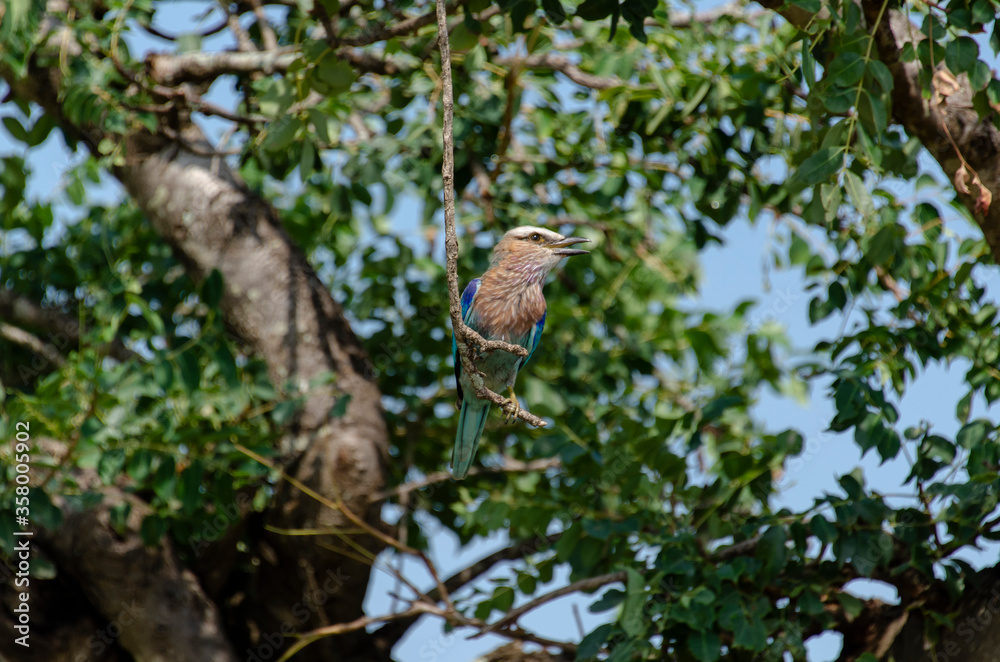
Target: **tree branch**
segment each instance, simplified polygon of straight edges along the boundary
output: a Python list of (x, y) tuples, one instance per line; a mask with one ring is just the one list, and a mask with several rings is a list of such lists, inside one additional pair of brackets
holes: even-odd
[(14, 343), (26, 347), (57, 367), (61, 366), (66, 362), (56, 347), (48, 343), (44, 342), (36, 336), (22, 329), (0, 321), (0, 337)]
[[(447, 27), (446, 21), (442, 26), (441, 11), (436, 9), (436, 11), (403, 20), (387, 26), (382, 26), (363, 35), (356, 37), (340, 37), (328, 38), (332, 47), (343, 46), (365, 46), (397, 37), (411, 34), (422, 28), (434, 22), (437, 16), (439, 30), (446, 31)], [(444, 5), (444, 17), (455, 12), (461, 3), (455, 2)]]
[(582, 591), (590, 591), (612, 583), (624, 582), (627, 577), (625, 570), (583, 579), (551, 591), (519, 607), (512, 609), (503, 617), (483, 630), (482, 635), (500, 629), (505, 628), (517, 622), (520, 617), (542, 605), (571, 593)]
[(533, 69), (547, 69), (560, 72), (573, 82), (581, 86), (597, 90), (621, 87), (636, 89), (641, 88), (615, 76), (599, 76), (585, 72), (565, 56), (549, 52), (535, 53), (524, 56), (511, 56), (498, 58), (496, 64), (511, 67), (518, 66)]
[[(33, 301), (12, 291), (0, 289), (0, 319), (8, 320), (11, 324), (44, 336), (38, 339), (44, 346), (57, 350), (60, 355), (64, 355), (69, 351), (79, 345), (81, 329), (77, 317), (53, 308), (45, 308)], [(108, 354), (119, 361), (127, 361), (136, 355), (125, 346), (121, 340), (116, 338), (108, 347)]]
[(151, 53), (146, 57), (145, 64), (150, 77), (159, 84), (173, 86), (186, 82), (191, 83), (200, 83), (210, 81), (227, 74), (246, 75), (259, 72), (268, 75), (285, 72), (290, 64), (299, 56), (298, 52), (284, 48), (273, 50), (244, 52), (236, 51), (206, 52), (199, 51), (175, 54), (169, 53)]
[[(445, 587), (453, 593), (485, 574), (499, 563), (521, 559), (533, 554), (548, 550), (563, 535), (559, 533), (520, 542), (496, 551), (448, 578), (444, 580)], [(374, 634), (381, 648), (388, 650), (398, 642), (418, 619), (420, 615), (412, 616), (389, 624), (377, 630)], [(437, 599), (436, 589), (427, 594), (432, 599)]]

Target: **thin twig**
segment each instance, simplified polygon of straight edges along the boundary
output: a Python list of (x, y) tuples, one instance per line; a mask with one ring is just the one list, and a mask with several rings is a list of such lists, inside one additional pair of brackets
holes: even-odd
[[(330, 45), (365, 46), (397, 37), (412, 34), (421, 28), (434, 22), (435, 13), (428, 13), (400, 21), (389, 26), (384, 26), (357, 37), (336, 38)], [(457, 3), (445, 4), (445, 20), (442, 22), (440, 9), (436, 11), (439, 30), (447, 31), (447, 15), (455, 12), (460, 4)]]
[[(151, 24), (141, 24), (140, 22), (139, 26), (152, 35), (161, 39), (169, 41), (175, 41), (182, 35), (172, 35), (164, 32), (156, 28)], [(220, 23), (197, 34), (201, 38), (206, 38), (224, 30), (229, 25), (228, 18), (224, 18)]]
[[(518, 541), (483, 558), (446, 579), (444, 583), (449, 590), (455, 592), (486, 574), (500, 563), (517, 560), (548, 551), (562, 537), (561, 532), (529, 540)], [(375, 633), (376, 638), (385, 645), (390, 648), (401, 639), (416, 621), (418, 616), (407, 619), (402, 619), (381, 628)], [(433, 589), (427, 596), (436, 600), (437, 593)]]
[[(552, 640), (521, 629), (510, 629), (504, 628), (493, 633), (495, 634), (517, 640), (533, 642), (546, 647), (555, 647), (571, 653), (577, 651), (577, 644)], [(481, 636), (491, 626), (479, 619), (469, 618), (456, 611), (449, 612), (436, 607), (423, 605), (427, 612), (439, 616), (454, 625), (459, 625), (473, 628), (479, 630), (480, 634), (475, 635), (471, 638)]]
[(523, 56), (513, 56), (498, 58), (495, 63), (502, 66), (520, 66), (530, 69), (548, 69), (560, 72), (573, 82), (583, 87), (598, 90), (602, 90), (620, 87), (632, 89), (643, 89), (643, 87), (635, 85), (616, 76), (600, 76), (586, 72), (571, 61), (568, 57), (554, 53), (536, 53)]
[[(442, 600), (449, 608), (453, 608), (449, 592), (441, 580), (436, 568), (422, 551), (405, 545), (371, 525), (348, 508), (338, 496), (334, 501), (320, 494), (297, 479), (280, 469), (272, 462), (251, 450), (240, 444), (234, 446), (241, 452), (265, 466), (278, 471), (282, 479), (320, 503), (332, 509), (340, 511), (354, 524), (365, 531), (369, 535), (377, 539), (387, 546), (391, 547), (402, 553), (411, 555), (420, 559), (435, 582), (438, 590), (438, 599)], [(421, 598), (427, 597), (407, 582), (405, 583)], [(350, 539), (339, 535), (346, 543), (351, 544)]]
[(256, 17), (265, 49), (270, 50), (277, 48), (277, 39), (273, 29), (268, 21), (260, 0), (249, 0)]
[(612, 583), (625, 581), (627, 577), (626, 571), (619, 571), (613, 573), (582, 579), (547, 593), (519, 607), (512, 609), (501, 619), (485, 628), (480, 634), (484, 634), (508, 627), (513, 624), (524, 614), (540, 606), (565, 595), (575, 592), (593, 590)]
[(365, 628), (369, 625), (405, 618), (415, 615), (421, 615), (429, 612), (425, 603), (416, 602), (409, 610), (372, 617), (362, 617), (350, 622), (331, 625), (319, 628), (302, 634), (300, 639), (287, 649), (277, 662), (285, 662), (307, 646), (322, 638), (346, 633)]

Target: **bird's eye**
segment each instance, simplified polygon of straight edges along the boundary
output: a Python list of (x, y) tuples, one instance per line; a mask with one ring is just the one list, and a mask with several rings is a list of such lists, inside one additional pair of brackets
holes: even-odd
[(533, 233), (529, 236), (529, 240), (533, 242), (540, 242), (542, 238), (540, 234), (538, 233)]

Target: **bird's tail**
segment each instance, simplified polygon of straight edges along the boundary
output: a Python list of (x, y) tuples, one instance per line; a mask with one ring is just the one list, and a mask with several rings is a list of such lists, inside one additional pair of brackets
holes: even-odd
[(452, 474), (455, 479), (460, 480), (466, 477), (473, 462), (490, 409), (490, 403), (471, 397), (463, 400), (459, 417), (457, 434), (452, 457)]

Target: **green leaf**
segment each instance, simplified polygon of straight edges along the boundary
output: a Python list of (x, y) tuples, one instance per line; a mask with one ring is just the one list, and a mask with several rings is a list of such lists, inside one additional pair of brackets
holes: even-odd
[(201, 378), (201, 373), (198, 361), (190, 349), (178, 355), (176, 358), (185, 388), (190, 393), (194, 393), (199, 389)]
[(868, 62), (868, 71), (884, 93), (890, 93), (894, 86), (894, 81), (891, 73), (889, 69), (884, 63), (876, 59)]
[(741, 618), (736, 619), (735, 626), (733, 629), (734, 639), (733, 641), (734, 645), (753, 651), (758, 651), (763, 649), (767, 643), (767, 630), (758, 613), (754, 611), (743, 613)]
[(97, 473), (101, 480), (105, 485), (109, 485), (113, 483), (121, 471), (125, 464), (125, 452), (121, 449), (113, 449), (103, 453), (97, 467)]
[(956, 75), (971, 72), (972, 69), (979, 56), (979, 45), (970, 37), (961, 36), (956, 38), (947, 44), (945, 50), (945, 64), (952, 73)]
[(270, 152), (280, 152), (285, 150), (296, 138), (300, 130), (304, 129), (304, 123), (299, 119), (290, 115), (285, 115), (280, 117), (269, 125), (263, 145), (264, 149)]
[(150, 475), (152, 470), (153, 456), (149, 450), (145, 449), (138, 449), (129, 459), (126, 468), (127, 475), (138, 483), (144, 483)]
[(761, 536), (754, 554), (757, 559), (762, 563), (763, 576), (767, 578), (777, 576), (784, 566), (787, 556), (787, 549), (785, 545), (787, 538), (784, 529), (779, 526), (771, 526)]
[(986, 63), (977, 59), (968, 73), (969, 77), (970, 86), (976, 91), (982, 90), (986, 89), (990, 82), (994, 81), (992, 71)]
[(974, 395), (974, 391), (968, 391), (959, 401), (956, 406), (956, 416), (963, 424), (968, 422), (972, 408), (972, 399)]
[(224, 342), (214, 349), (213, 356), (220, 373), (225, 381), (227, 386), (231, 388), (238, 388), (240, 384), (235, 360), (227, 345)]
[(139, 308), (143, 317), (150, 326), (155, 335), (162, 336), (166, 333), (165, 327), (159, 315), (153, 311), (146, 300), (132, 293), (126, 293), (126, 301)]
[(214, 268), (202, 284), (202, 294), (205, 305), (212, 309), (218, 309), (220, 304), (223, 292), (223, 278), (221, 272)]
[(117, 504), (108, 509), (109, 523), (114, 531), (120, 536), (124, 536), (128, 530), (128, 518), (132, 508), (131, 504), (127, 502)]
[(612, 624), (603, 624), (595, 629), (584, 637), (577, 649), (575, 660), (579, 662), (587, 661), (596, 659), (603, 647), (612, 631)]
[(830, 544), (837, 538), (837, 530), (823, 515), (814, 515), (810, 520), (810, 527), (814, 535), (824, 544)]
[(314, 79), (314, 86), (317, 91), (328, 96), (335, 96), (347, 92), (357, 77), (357, 73), (350, 63), (337, 58), (332, 54), (328, 54), (317, 64)]
[(834, 84), (840, 87), (845, 88), (853, 87), (862, 80), (865, 70), (865, 61), (859, 54), (852, 52), (845, 52), (836, 56), (827, 69), (827, 78)]
[(576, 10), (576, 15), (582, 19), (588, 21), (594, 21), (603, 19), (610, 15), (612, 11), (617, 9), (618, 0), (584, 0)]
[(140, 526), (140, 536), (147, 547), (155, 547), (159, 545), (160, 541), (167, 531), (167, 521), (154, 514), (150, 514), (145, 517)]
[(714, 662), (719, 659), (721, 652), (721, 642), (716, 632), (704, 631), (694, 633), (687, 638), (688, 647), (691, 652), (699, 662)]
[(706, 404), (702, 409), (702, 417), (704, 421), (711, 421), (717, 418), (727, 409), (743, 403), (744, 399), (739, 396), (728, 395), (717, 398)]
[(851, 200), (858, 212), (865, 216), (870, 216), (875, 212), (874, 203), (869, 193), (860, 177), (851, 171), (845, 171), (844, 181), (845, 187)]
[(815, 152), (805, 160), (793, 174), (790, 179), (791, 183), (808, 186), (816, 185), (827, 180), (841, 168), (843, 161), (843, 156), (841, 148), (828, 147)]
[(154, 381), (159, 387), (165, 391), (169, 390), (173, 382), (174, 376), (172, 366), (169, 360), (165, 359), (161, 359), (153, 365), (153, 377)]
[(167, 502), (173, 497), (176, 484), (175, 462), (172, 456), (164, 456), (154, 476), (152, 486), (155, 493), (162, 501)]
[(4, 126), (14, 139), (24, 142), (28, 142), (28, 133), (16, 118), (9, 116), (3, 116), (2, 121)]
[(844, 609), (850, 620), (852, 620), (861, 614), (864, 609), (864, 602), (858, 598), (845, 592), (839, 592), (834, 596)]
[(872, 133), (878, 135), (886, 129), (888, 124), (888, 114), (884, 103), (881, 98), (872, 94), (869, 90), (862, 90), (859, 100), (859, 104), (858, 108), (859, 116)]
[(301, 407), (302, 403), (302, 399), (291, 399), (277, 403), (272, 410), (272, 419), (276, 425), (284, 425), (291, 421)]
[(566, 19), (566, 14), (560, 0), (542, 0), (542, 7), (548, 19), (553, 23), (557, 25), (563, 23)]
[(346, 414), (348, 406), (351, 400), (351, 394), (342, 394), (336, 398), (335, 402), (328, 413), (328, 418), (332, 419), (341, 418)]
[(803, 39), (801, 43), (801, 68), (804, 81), (811, 91), (816, 85), (816, 63), (812, 53), (812, 42), (808, 39)]
[(628, 568), (626, 572), (627, 576), (626, 587), (626, 595), (620, 621), (623, 629), (630, 637), (639, 637), (645, 630), (645, 620), (643, 616), (643, 607), (647, 598), (645, 587), (645, 578), (632, 568)]
[(978, 447), (986, 440), (987, 434), (987, 423), (981, 420), (977, 420), (963, 426), (956, 435), (956, 442), (965, 449), (972, 449)]

